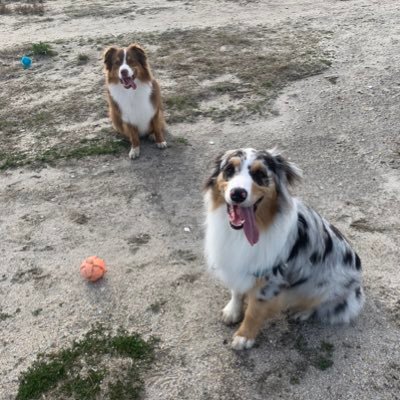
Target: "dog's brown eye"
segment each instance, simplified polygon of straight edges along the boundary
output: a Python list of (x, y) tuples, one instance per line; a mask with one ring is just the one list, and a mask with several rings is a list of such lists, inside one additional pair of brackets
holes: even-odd
[(268, 178), (267, 174), (263, 171), (259, 169), (255, 171), (251, 171), (250, 174), (255, 183), (256, 183), (261, 186), (268, 186)]
[(231, 178), (234, 175), (235, 171), (235, 167), (231, 164), (229, 164), (225, 167), (224, 172), (224, 178), (227, 179)]

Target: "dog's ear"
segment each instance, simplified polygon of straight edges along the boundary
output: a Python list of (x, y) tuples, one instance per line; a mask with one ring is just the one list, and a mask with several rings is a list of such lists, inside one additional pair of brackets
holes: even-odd
[(106, 50), (104, 53), (104, 62), (106, 66), (107, 70), (111, 71), (112, 67), (113, 57), (117, 51), (117, 48), (115, 47), (111, 47), (107, 49)]
[(222, 161), (224, 157), (224, 153), (222, 153), (218, 155), (214, 161), (212, 172), (208, 179), (206, 181), (204, 185), (204, 190), (206, 190), (215, 185), (216, 179), (221, 171), (221, 167)]
[(302, 171), (294, 164), (285, 159), (277, 150), (275, 147), (274, 149), (264, 152), (264, 159), (268, 167), (276, 176), (280, 181), (292, 185), (301, 180), (302, 176)]
[(132, 52), (134, 55), (136, 59), (143, 67), (143, 68), (147, 68), (147, 56), (145, 51), (139, 44), (135, 43), (134, 43), (129, 46), (128, 50)]
[(301, 181), (302, 177), (302, 173), (301, 169), (297, 167), (294, 163), (288, 161), (280, 154), (274, 149), (271, 154), (273, 155), (278, 171), (285, 177), (288, 184), (293, 186), (297, 182)]

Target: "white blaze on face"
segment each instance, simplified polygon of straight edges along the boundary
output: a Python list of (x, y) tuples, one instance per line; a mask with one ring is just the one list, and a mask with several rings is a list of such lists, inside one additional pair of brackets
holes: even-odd
[(250, 174), (249, 168), (254, 160), (254, 152), (250, 149), (246, 149), (246, 159), (241, 162), (240, 168), (238, 173), (237, 171), (232, 178), (228, 180), (228, 184), (225, 191), (224, 196), (227, 203), (232, 205), (233, 203), (230, 197), (231, 191), (235, 189), (244, 189), (247, 193), (247, 197), (245, 201), (240, 204), (243, 207), (249, 207), (253, 205), (257, 200), (252, 192), (252, 188), (253, 180)]
[(133, 76), (133, 71), (129, 65), (127, 63), (127, 51), (128, 50), (124, 49), (124, 56), (123, 61), (119, 69), (119, 78), (122, 79), (123, 77), (121, 73), (122, 70), (127, 70), (128, 72), (128, 76), (129, 78)]
[[(228, 206), (228, 218), (233, 229), (243, 229), (245, 235), (248, 241), (251, 246), (255, 245), (259, 239), (259, 231), (256, 222), (254, 207), (256, 200), (252, 191), (252, 187), (253, 181), (250, 175), (249, 168), (254, 160), (254, 156), (255, 152), (250, 149), (246, 149), (246, 159), (241, 162), (240, 166), (236, 166), (238, 170), (232, 178), (228, 180), (228, 182), (224, 196)], [(231, 191), (235, 190), (246, 191), (247, 195), (246, 199), (242, 202), (236, 204), (231, 198)]]

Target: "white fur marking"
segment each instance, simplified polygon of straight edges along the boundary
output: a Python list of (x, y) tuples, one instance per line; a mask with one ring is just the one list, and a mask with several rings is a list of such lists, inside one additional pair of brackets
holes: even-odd
[(123, 61), (119, 69), (119, 78), (122, 79), (122, 77), (121, 70), (125, 70), (124, 69), (128, 70), (128, 76), (131, 77), (132, 77), (133, 73), (133, 71), (130, 66), (126, 63), (126, 49), (124, 49), (124, 56)]
[[(205, 253), (209, 268), (227, 287), (240, 293), (245, 293), (254, 286), (256, 280), (254, 273), (273, 267), (280, 255), (284, 252), (288, 237), (297, 220), (297, 210), (295, 206), (286, 213), (278, 214), (268, 230), (260, 232), (259, 242), (253, 246), (249, 244), (242, 230), (235, 230), (230, 227), (225, 205), (223, 205), (217, 209), (208, 211), (206, 219)], [(210, 191), (206, 195), (206, 203), (211, 209)]]
[(163, 149), (167, 148), (167, 144), (166, 141), (162, 141), (164, 142), (157, 143), (157, 146), (159, 149)]
[(249, 349), (254, 346), (255, 340), (253, 339), (249, 339), (245, 337), (239, 336), (234, 336), (234, 337), (231, 344), (232, 349), (236, 350), (240, 350)]
[(242, 316), (243, 298), (238, 292), (232, 291), (232, 295), (230, 300), (227, 304), (222, 311), (222, 319), (224, 323), (228, 325), (233, 324), (239, 322)]
[(153, 89), (151, 82), (142, 82), (138, 79), (134, 79), (137, 87), (134, 91), (132, 88), (126, 89), (121, 83), (109, 85), (109, 92), (113, 99), (118, 105), (121, 112), (121, 116), (123, 121), (137, 127), (140, 135), (144, 135), (148, 133), (150, 126), (150, 122), (156, 113), (150, 98)]
[(134, 159), (139, 157), (140, 155), (140, 147), (131, 147), (129, 154), (129, 158)]
[(246, 200), (240, 204), (244, 207), (249, 207), (253, 205), (257, 199), (255, 199), (251, 189), (252, 189), (252, 184), (253, 182), (250, 176), (248, 168), (253, 160), (249, 158), (244, 161), (240, 169), (239, 173), (234, 176), (233, 178), (228, 181), (228, 185), (225, 192), (225, 200), (228, 204), (232, 204), (232, 201), (230, 197), (231, 190), (239, 188), (243, 189), (247, 192), (248, 196)]

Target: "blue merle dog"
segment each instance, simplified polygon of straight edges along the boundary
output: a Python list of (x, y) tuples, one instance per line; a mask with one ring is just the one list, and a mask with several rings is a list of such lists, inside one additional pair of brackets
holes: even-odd
[(361, 261), (345, 237), (332, 225), (300, 200), (291, 196), (287, 188), (301, 178), (300, 170), (274, 150), (268, 151), (259, 151), (252, 149), (239, 149), (229, 151), (218, 157), (205, 187), (206, 220), (205, 253), (209, 268), (231, 291), (231, 299), (222, 312), (225, 323), (234, 323), (241, 320), (244, 296), (247, 295), (247, 306), (242, 324), (233, 337), (232, 347), (236, 349), (251, 348), (265, 320), (284, 310), (291, 310), (300, 319), (316, 318), (329, 323), (347, 323), (359, 314), (364, 302), (364, 296), (361, 284)]

